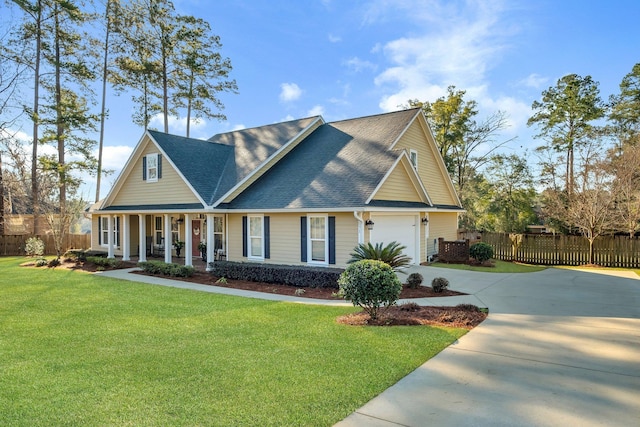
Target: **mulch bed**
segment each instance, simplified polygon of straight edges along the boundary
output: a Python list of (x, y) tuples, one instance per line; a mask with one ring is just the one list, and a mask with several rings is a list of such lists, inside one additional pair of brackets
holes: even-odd
[[(357, 326), (363, 325), (378, 326), (407, 325), (420, 325), (443, 326), (471, 329), (479, 324), (487, 317), (487, 313), (479, 310), (475, 306), (463, 305), (452, 307), (438, 306), (440, 307), (423, 306), (411, 302), (382, 309), (377, 319), (372, 321), (365, 311), (338, 317), (337, 322)], [(216, 283), (218, 278), (209, 273), (198, 271), (190, 278), (176, 278), (178, 280), (207, 285), (294, 296), (314, 299), (337, 300), (343, 300), (335, 295), (336, 289), (312, 288), (302, 288), (286, 285), (234, 280), (227, 280), (227, 283)], [(409, 299), (453, 296), (466, 294), (451, 290), (446, 290), (440, 293), (435, 293), (430, 286), (420, 286), (414, 289), (403, 286), (399, 299)], [(94, 272), (102, 269), (91, 263), (85, 263), (62, 260), (62, 264), (56, 268), (64, 268)], [(130, 268), (138, 266), (133, 262), (122, 262), (118, 268)], [(27, 262), (22, 266), (34, 266), (34, 262)], [(138, 270), (133, 274), (150, 275)]]

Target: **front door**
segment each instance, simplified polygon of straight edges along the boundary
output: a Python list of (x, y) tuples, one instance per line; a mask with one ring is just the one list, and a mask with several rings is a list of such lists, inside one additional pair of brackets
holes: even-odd
[(192, 236), (192, 252), (195, 257), (199, 252), (198, 246), (201, 240), (202, 229), (201, 226), (201, 220), (192, 220), (192, 231), (191, 229)]

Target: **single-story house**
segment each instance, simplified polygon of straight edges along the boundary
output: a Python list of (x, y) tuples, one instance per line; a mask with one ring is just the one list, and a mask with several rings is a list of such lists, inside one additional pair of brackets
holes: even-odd
[(173, 262), (176, 255), (174, 241), (185, 242), (181, 254), (186, 265), (191, 265), (201, 243), (206, 243), (208, 263), (223, 258), (228, 260), (296, 265), (345, 266), (354, 247), (360, 242), (385, 243), (397, 241), (406, 246), (405, 252), (416, 263), (424, 262), (438, 251), (437, 238), (455, 240), (459, 215), (463, 210), (427, 122), (420, 108), (332, 122), (317, 116), (219, 134), (207, 140), (191, 139), (150, 130), (144, 133), (107, 196), (92, 208), (92, 250), (106, 250), (109, 256), (120, 255), (126, 260), (135, 255), (144, 261), (151, 255), (163, 257), (166, 262)]

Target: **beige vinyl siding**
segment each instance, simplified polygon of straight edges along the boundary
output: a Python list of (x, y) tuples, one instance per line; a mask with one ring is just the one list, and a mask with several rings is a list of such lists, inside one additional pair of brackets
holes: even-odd
[(293, 142), (276, 155), (256, 173), (249, 179), (233, 191), (229, 196), (224, 199), (223, 203), (229, 203), (254, 182), (258, 179), (287, 154), (323, 123), (319, 120), (315, 122)]
[(92, 225), (91, 230), (92, 230), (91, 235), (91, 250), (103, 250), (103, 249), (99, 244), (99, 228), (98, 224), (100, 216), (96, 214), (92, 214), (91, 221)]
[(445, 212), (441, 213), (429, 213), (429, 235), (426, 242), (427, 246), (427, 257), (438, 252), (437, 239), (441, 237), (448, 241), (453, 241), (457, 240), (457, 224), (458, 220), (456, 212)]
[(452, 189), (447, 181), (449, 179), (445, 168), (441, 168), (437, 159), (438, 153), (435, 143), (430, 143), (426, 135), (428, 130), (422, 126), (421, 120), (416, 119), (395, 146), (394, 149), (407, 149), (407, 154), (411, 148), (418, 153), (418, 173), (429, 196), (433, 204), (456, 205), (457, 203), (453, 194)]
[(398, 164), (384, 182), (372, 199), (379, 200), (407, 201), (416, 202), (420, 202), (422, 201), (413, 183), (404, 167), (400, 164)]
[[(301, 254), (300, 217), (307, 215), (303, 213), (268, 213), (264, 215), (270, 217), (270, 259), (265, 259), (265, 263), (293, 265), (307, 265), (301, 261)], [(331, 213), (327, 216), (336, 216), (336, 266), (345, 267), (352, 249), (357, 245), (357, 223), (352, 213)], [(242, 256), (242, 214), (229, 214), (229, 261), (248, 261), (246, 257)]]
[(149, 140), (141, 155), (132, 164), (132, 169), (111, 204), (117, 206), (154, 204), (199, 203), (198, 199), (184, 181), (173, 168), (165, 156), (162, 159), (162, 177), (156, 182), (150, 182), (142, 180), (142, 157), (148, 154), (159, 153), (158, 148)]

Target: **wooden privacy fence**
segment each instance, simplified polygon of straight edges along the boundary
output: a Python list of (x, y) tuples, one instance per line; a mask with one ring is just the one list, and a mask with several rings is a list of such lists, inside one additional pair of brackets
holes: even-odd
[[(523, 234), (482, 233), (482, 241), (491, 245), (494, 249), (494, 258), (506, 261), (514, 261), (532, 264), (553, 265), (566, 265), (575, 266), (589, 263), (589, 243), (587, 239), (581, 236)], [(604, 236), (594, 240), (594, 263), (606, 267), (631, 268), (640, 268), (640, 239), (626, 236)]]
[[(30, 235), (0, 235), (0, 255), (7, 256), (18, 256), (25, 255), (25, 244)], [(91, 240), (90, 234), (70, 234), (65, 237), (63, 248), (68, 249), (74, 248), (81, 249), (86, 249), (90, 248)], [(39, 238), (45, 243), (45, 254), (48, 255), (56, 254), (54, 242), (52, 235), (40, 235)]]

